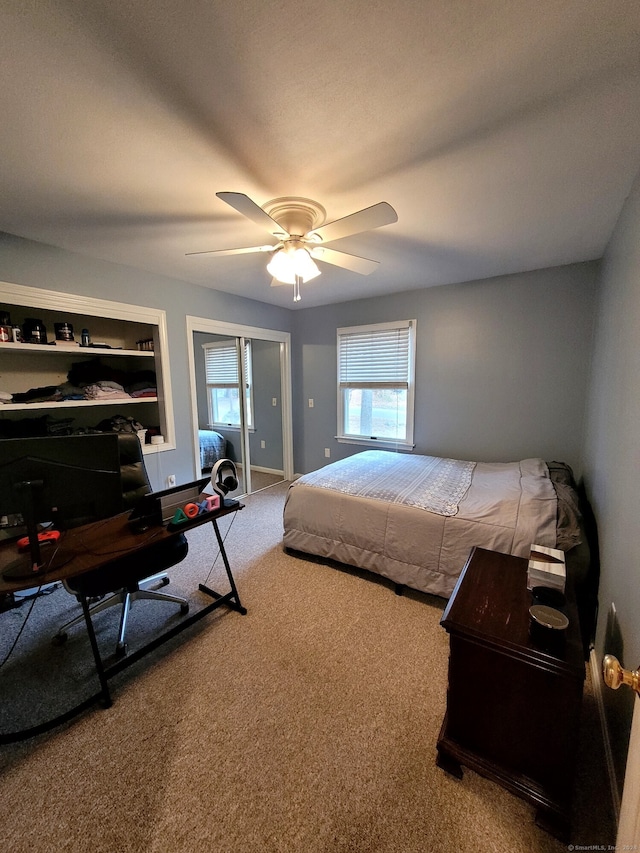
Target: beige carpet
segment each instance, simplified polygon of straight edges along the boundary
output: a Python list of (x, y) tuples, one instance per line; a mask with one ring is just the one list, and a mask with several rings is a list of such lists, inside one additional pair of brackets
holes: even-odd
[[(397, 853), (497, 851), (559, 853), (567, 848), (535, 826), (533, 808), (468, 770), (459, 782), (435, 767), (436, 741), (445, 708), (447, 635), (439, 625), (444, 601), (415, 593), (397, 597), (388, 583), (283, 553), (280, 545), (284, 484), (249, 497), (227, 534), (227, 547), (246, 615), (221, 610), (111, 681), (115, 704), (109, 709), (94, 708), (65, 727), (26, 742), (2, 748), (0, 837), (7, 852), (127, 853), (131, 851), (241, 853)], [(584, 705), (581, 755), (575, 800), (575, 845), (615, 844), (595, 703), (588, 687)], [(213, 558), (210, 530), (191, 532), (189, 562), (175, 570), (171, 586), (179, 589), (191, 575), (205, 575)], [(100, 642), (111, 642), (114, 616), (101, 615)], [(140, 631), (154, 608), (166, 606), (144, 601), (137, 604)], [(84, 641), (80, 633), (69, 641), (68, 655)], [(215, 564), (213, 586), (223, 588), (219, 564)], [(74, 600), (61, 591), (65, 608)], [(51, 654), (43, 639), (42, 655)]]

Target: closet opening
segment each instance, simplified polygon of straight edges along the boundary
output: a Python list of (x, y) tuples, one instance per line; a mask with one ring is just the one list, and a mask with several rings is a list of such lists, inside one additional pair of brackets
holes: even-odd
[(230, 458), (236, 466), (238, 474), (238, 488), (229, 496), (242, 497), (293, 477), (293, 459), (291, 414), (290, 337), (288, 333), (213, 321), (205, 318), (187, 317), (187, 332), (189, 348), (194, 446), (194, 465), (196, 476), (206, 475), (220, 458)]

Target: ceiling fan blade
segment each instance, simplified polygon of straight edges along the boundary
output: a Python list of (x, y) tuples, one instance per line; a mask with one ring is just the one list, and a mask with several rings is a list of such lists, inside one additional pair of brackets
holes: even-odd
[(210, 254), (225, 255), (234, 255), (250, 253), (265, 252), (269, 252), (275, 250), (278, 246), (266, 245), (265, 246), (247, 247), (222, 250), (216, 250), (193, 252), (185, 253), (186, 256)]
[(216, 196), (242, 214), (273, 235), (280, 236), (286, 235), (286, 233), (280, 225), (260, 207), (246, 195), (242, 193), (232, 192), (217, 192)]
[(347, 236), (397, 222), (398, 216), (392, 206), (385, 202), (381, 202), (309, 231), (309, 235), (318, 235), (323, 242), (329, 242)]
[(309, 249), (311, 256), (315, 259), (344, 268), (363, 275), (367, 275), (373, 272), (379, 265), (378, 261), (371, 260), (328, 248), (323, 246), (315, 246)]

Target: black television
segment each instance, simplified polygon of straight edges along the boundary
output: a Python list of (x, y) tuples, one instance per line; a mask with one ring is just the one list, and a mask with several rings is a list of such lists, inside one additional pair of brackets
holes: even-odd
[[(65, 530), (115, 515), (123, 511), (119, 446), (116, 432), (84, 435), (16, 438), (0, 440), (0, 532), (6, 538), (28, 537), (28, 550), (2, 571), (4, 580), (36, 579), (54, 568), (39, 538), (43, 529)], [(50, 544), (45, 548), (52, 553)]]

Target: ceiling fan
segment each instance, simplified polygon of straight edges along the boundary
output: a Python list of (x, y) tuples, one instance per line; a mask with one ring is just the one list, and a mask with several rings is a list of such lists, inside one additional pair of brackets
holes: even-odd
[(300, 284), (314, 278), (321, 273), (314, 260), (322, 261), (364, 275), (370, 274), (377, 268), (379, 262), (326, 247), (324, 243), (396, 222), (398, 218), (392, 206), (384, 201), (331, 222), (325, 223), (326, 211), (321, 205), (310, 199), (295, 197), (284, 197), (271, 200), (261, 207), (245, 194), (233, 192), (217, 192), (217, 197), (270, 233), (277, 241), (275, 245), (268, 245), (187, 253), (187, 255), (230, 255), (263, 252), (272, 254), (267, 269), (272, 276), (272, 285), (292, 284), (294, 288), (294, 301), (300, 301)]

